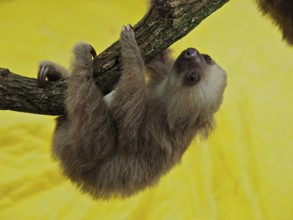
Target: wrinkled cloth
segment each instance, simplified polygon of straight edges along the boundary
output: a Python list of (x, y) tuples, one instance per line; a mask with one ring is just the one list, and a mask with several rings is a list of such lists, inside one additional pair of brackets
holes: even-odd
[[(182, 162), (163, 178), (157, 186), (125, 200), (96, 201), (78, 191), (73, 184), (62, 175), (57, 162), (50, 157), (51, 141), (54, 129), (54, 117), (5, 111), (0, 111), (0, 220), (18, 219), (25, 220), (44, 219), (77, 220), (81, 219), (126, 220), (211, 220), (247, 220), (270, 219), (293, 220), (293, 106), (292, 102), (293, 86), (293, 49), (288, 47), (281, 39), (281, 35), (271, 22), (262, 17), (252, 0), (231, 1), (206, 19), (192, 32), (172, 46), (174, 57), (187, 47), (194, 47), (214, 58), (228, 72), (228, 86), (226, 90), (223, 104), (216, 116), (218, 126), (207, 140), (196, 139), (183, 157)], [(121, 1), (116, 0), (110, 1), (60, 1), (54, 0), (48, 1), (26, 0), (0, 1), (0, 49), (0, 66), (8, 68), (13, 72), (30, 77), (36, 77), (38, 61), (45, 59), (55, 61), (68, 67), (73, 45), (80, 40), (91, 43), (99, 53), (120, 37), (121, 25), (130, 23), (134, 25), (146, 12), (146, 2), (133, 0)]]

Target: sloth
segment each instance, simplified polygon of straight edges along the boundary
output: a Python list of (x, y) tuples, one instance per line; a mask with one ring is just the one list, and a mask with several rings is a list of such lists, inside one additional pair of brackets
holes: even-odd
[(282, 32), (283, 38), (288, 44), (292, 46), (293, 44), (293, 1), (291, 0), (259, 0), (257, 1), (259, 8), (263, 14), (271, 18), (274, 22), (279, 28)]
[(122, 27), (120, 39), (122, 70), (122, 74), (116, 87), (111, 93), (104, 96), (94, 81), (93, 74), (93, 63), (97, 56), (93, 47), (84, 43), (77, 44), (74, 48), (74, 55), (71, 72), (57, 64), (47, 61), (42, 62), (39, 67), (38, 80), (41, 87), (45, 86), (45, 79), (54, 80), (67, 77), (68, 86), (65, 99), (66, 114), (58, 117), (53, 140), (53, 156), (58, 161), (63, 172), (79, 189), (97, 199), (107, 199), (113, 197), (124, 198), (137, 193), (148, 187), (154, 186), (164, 174), (181, 161), (182, 156), (195, 136), (207, 136), (214, 127), (214, 115), (221, 105), (226, 84), (226, 73), (209, 55), (203, 54), (193, 48), (186, 48), (175, 61), (170, 56), (170, 50), (164, 51), (153, 59), (148, 65), (144, 64), (132, 27), (128, 25)]

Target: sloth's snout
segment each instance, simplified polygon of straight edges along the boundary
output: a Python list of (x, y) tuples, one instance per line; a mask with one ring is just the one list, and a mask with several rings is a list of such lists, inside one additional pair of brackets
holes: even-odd
[(184, 58), (188, 59), (192, 59), (199, 55), (199, 53), (196, 49), (192, 48), (189, 48), (185, 50), (184, 54)]
[(180, 55), (176, 60), (174, 64), (174, 66), (177, 70), (179, 72), (183, 72), (191, 68), (200, 68), (203, 62), (202, 56), (197, 49), (193, 48), (187, 48), (186, 50), (182, 51)]

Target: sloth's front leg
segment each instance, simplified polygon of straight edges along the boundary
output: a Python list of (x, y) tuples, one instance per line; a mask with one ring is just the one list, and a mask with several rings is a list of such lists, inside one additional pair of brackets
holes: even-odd
[(128, 138), (137, 138), (144, 119), (146, 100), (147, 91), (145, 82), (144, 78), (144, 74), (145, 66), (136, 40), (134, 31), (130, 25), (122, 27), (120, 39), (121, 53), (122, 69), (122, 73), (113, 98), (112, 104), (113, 116), (119, 130), (120, 138), (125, 138), (125, 136), (132, 136)]

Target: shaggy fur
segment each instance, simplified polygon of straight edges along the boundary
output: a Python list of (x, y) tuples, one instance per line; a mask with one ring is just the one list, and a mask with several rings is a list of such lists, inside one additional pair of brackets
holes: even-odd
[(283, 39), (287, 41), (288, 44), (292, 46), (293, 44), (293, 1), (291, 0), (258, 0), (258, 4), (260, 9), (263, 13), (263, 14), (268, 16), (271, 17), (274, 22), (279, 28), (282, 32), (283, 36)]
[[(53, 154), (59, 162), (64, 174), (84, 192), (88, 193), (95, 198), (124, 197), (132, 195), (157, 183), (160, 178), (181, 160), (182, 156), (196, 134), (207, 135), (214, 125), (214, 113), (219, 109), (226, 84), (226, 72), (212, 60), (209, 56), (200, 54), (197, 50), (190, 48), (182, 52), (175, 62), (169, 57), (169, 51), (164, 52), (153, 59), (151, 63), (145, 67), (134, 33), (130, 25), (126, 27), (123, 26), (120, 39), (122, 63), (122, 75), (116, 89), (105, 98), (93, 80), (93, 48), (86, 44), (78, 44), (74, 49), (75, 58), (72, 63), (72, 75), (68, 80), (68, 88), (65, 102), (67, 114), (58, 118), (53, 144)], [(50, 67), (54, 69), (54, 65), (45, 67), (42, 66), (43, 70)], [(145, 72), (149, 78), (146, 84)]]

